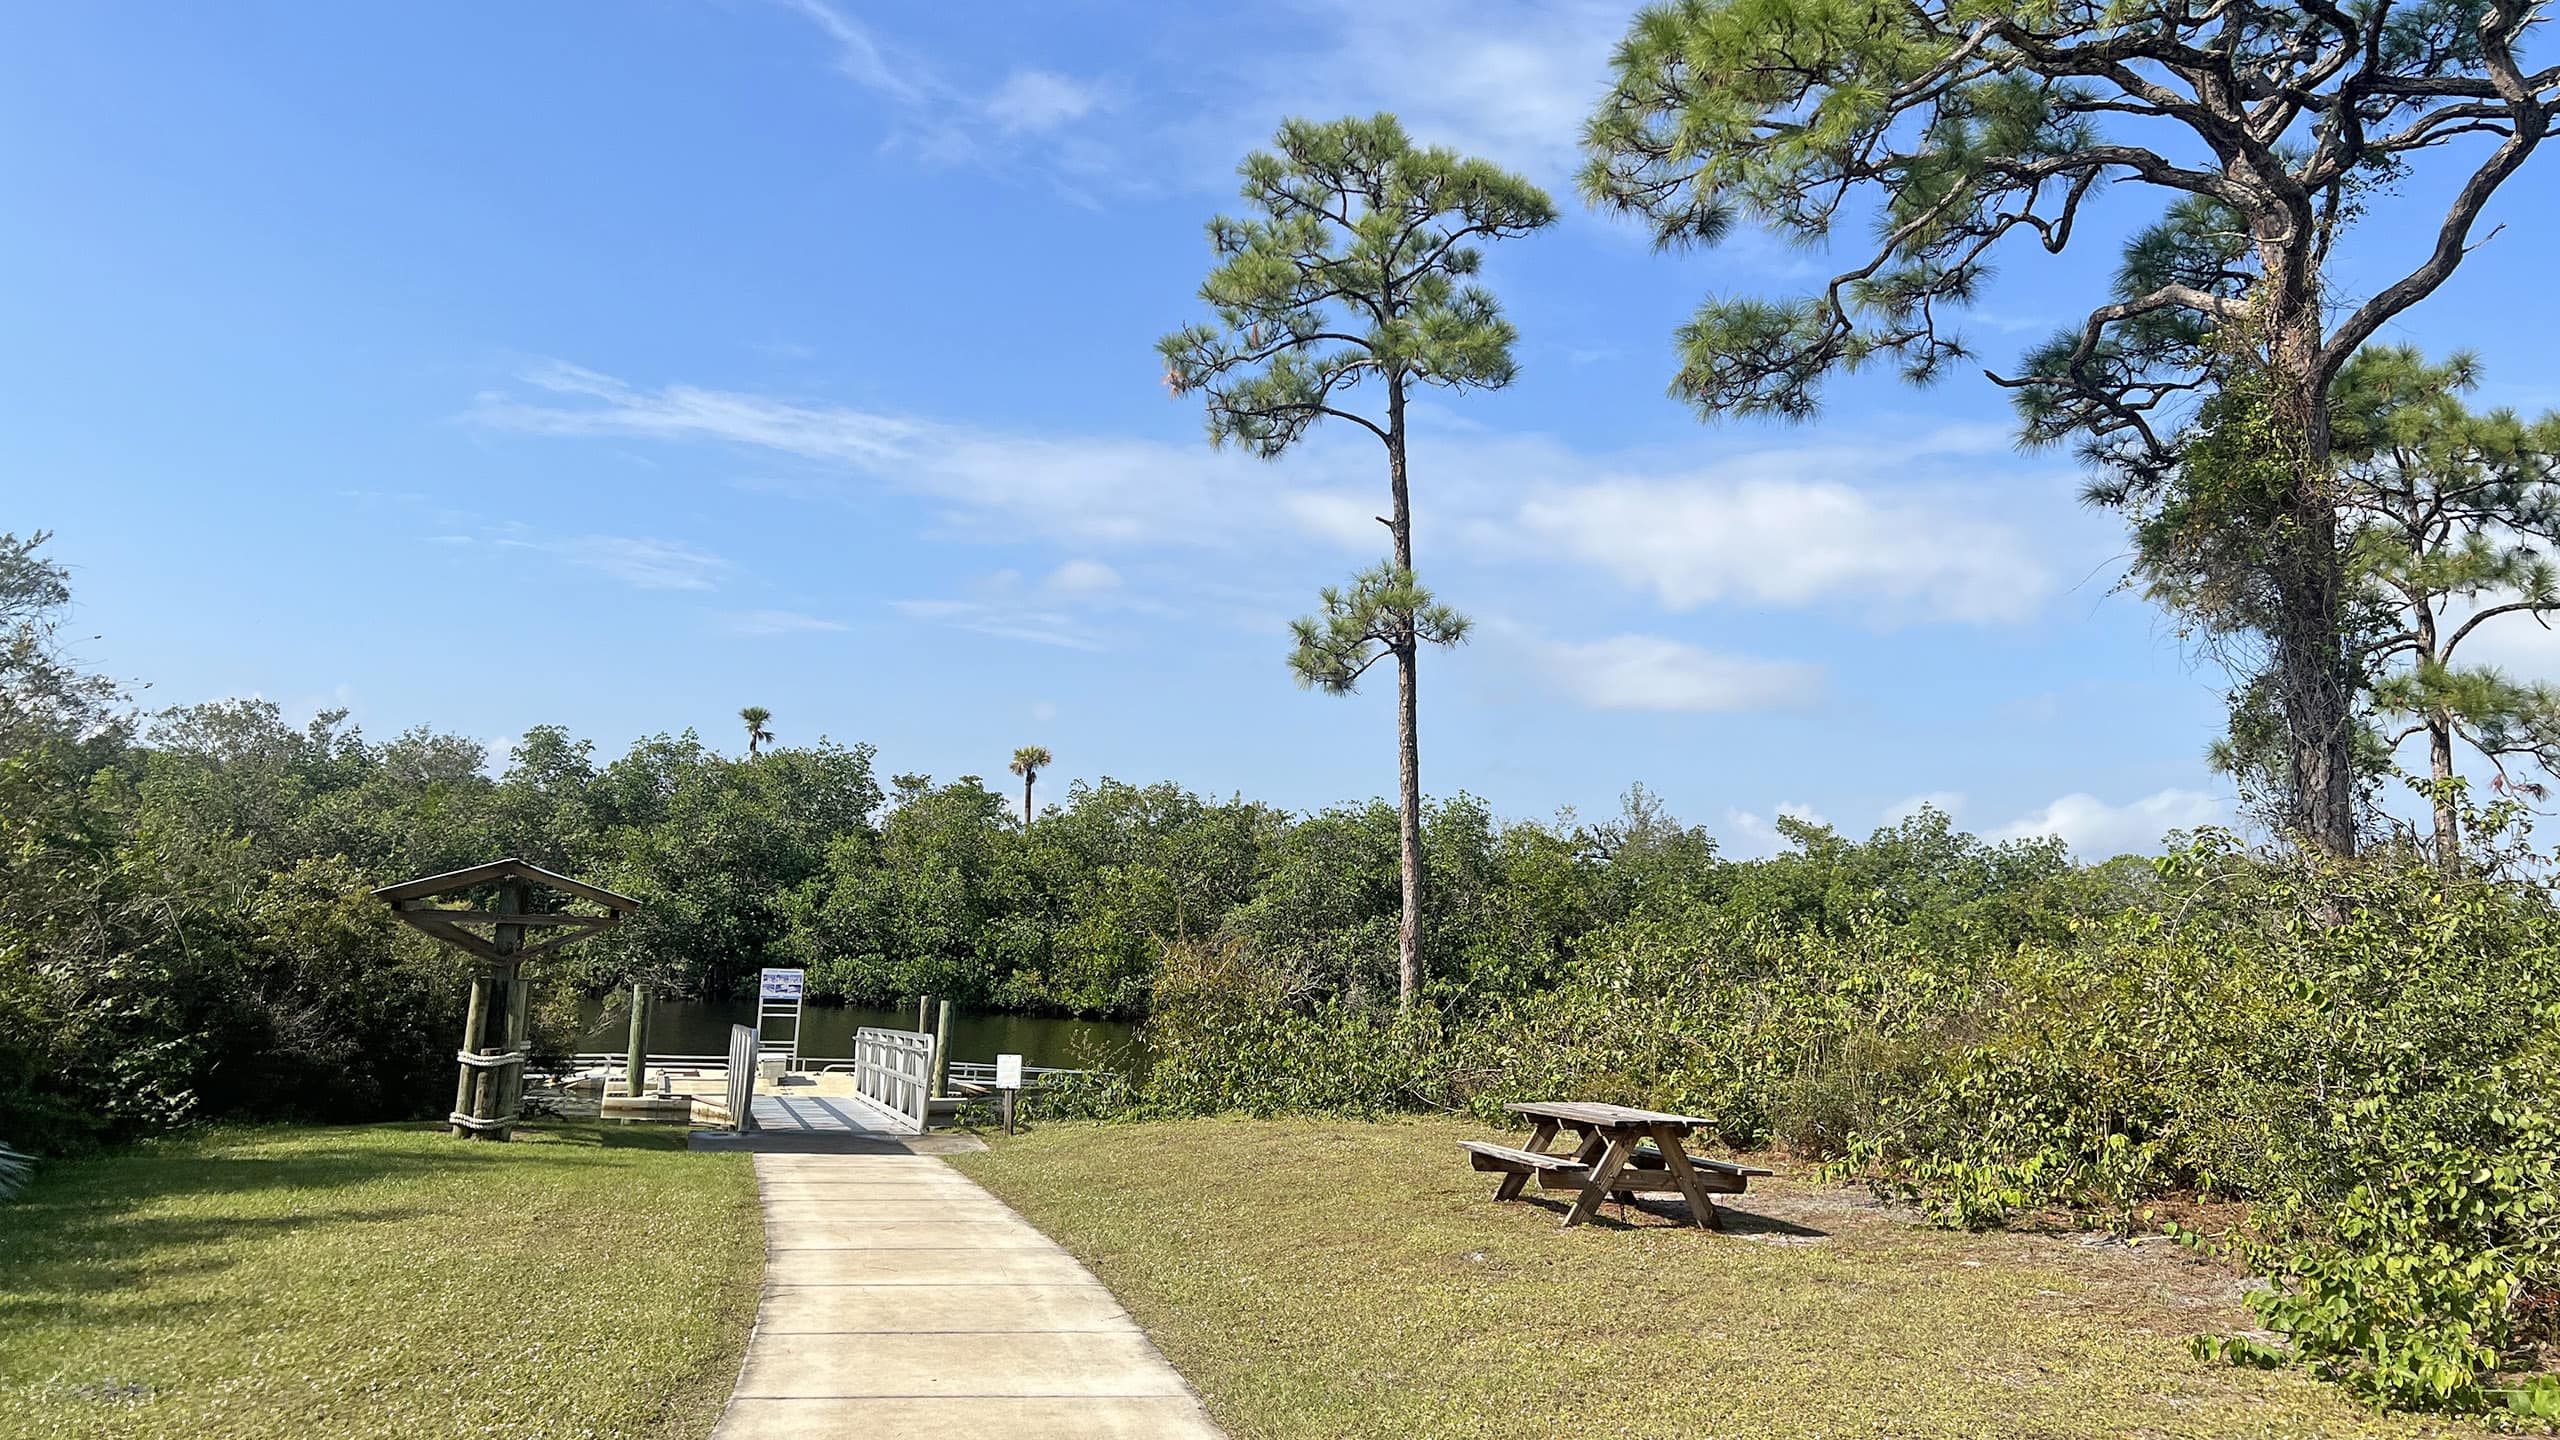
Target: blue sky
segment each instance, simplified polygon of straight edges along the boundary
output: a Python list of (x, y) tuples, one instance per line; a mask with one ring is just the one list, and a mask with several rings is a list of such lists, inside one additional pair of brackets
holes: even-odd
[[(1418, 134), (1519, 168), (1565, 202), (1559, 226), (1491, 253), (1486, 274), (1522, 333), (1517, 385), (1428, 407), (1414, 453), (1419, 568), (1480, 630), (1423, 669), (1425, 783), (1520, 816), (1604, 812), (1638, 778), (1747, 853), (1788, 808), (1861, 832), (1928, 796), (1988, 834), (2051, 830), (2099, 854), (2228, 812), (2200, 757), (2219, 720), (2218, 679), (2139, 598), (2119, 593), (2121, 527), (2080, 507), (2068, 456), (2014, 452), (2000, 394), (1969, 373), (1922, 392), (1881, 377), (1834, 385), (1817, 424), (1706, 426), (1666, 397), (1671, 331), (1709, 290), (1788, 291), (1827, 260), (1750, 235), (1709, 254), (1666, 258), (1569, 198), (1573, 139), (1629, 6), (1309, 3), (1212, 10), (857, 5), (850, 0), (638, 0), (510, 7), (284, 6), (22, 7), (0, 22), (0, 323), (0, 527), (51, 529), (78, 585), (83, 654), (158, 705), (262, 694), (297, 714), (343, 704), (377, 736), (422, 723), (494, 740), (559, 721), (616, 753), (635, 736), (691, 726), (728, 745), (741, 704), (768, 705), (781, 736), (876, 742), (886, 770), (997, 775), (1014, 745), (1047, 743), (1058, 777), (1164, 778), (1306, 808), (1392, 790), (1390, 687), (1343, 701), (1298, 692), (1282, 664), (1286, 621), (1375, 554), (1384, 480), (1374, 441), (1339, 433), (1275, 465), (1209, 450), (1195, 404), (1165, 394), (1152, 339), (1196, 316), (1205, 219), (1230, 204), (1234, 162), (1286, 116), (1398, 111)], [(2504, 230), (2389, 338), (2481, 353), (2495, 403), (2551, 406), (2555, 298), (2542, 260), (2559, 196), (2548, 164), (2493, 207)], [(1967, 333), (2001, 361), (2086, 305), (2113, 262), (2102, 229), (2077, 256), (2012, 255)], [(2421, 174), (2352, 236), (2342, 287), (2369, 291), (2416, 257), (2441, 185)], [(2523, 631), (2500, 654), (2525, 672), (2560, 676), (2560, 643)], [(2102, 224), (2138, 219), (2144, 198), (2124, 190)]]

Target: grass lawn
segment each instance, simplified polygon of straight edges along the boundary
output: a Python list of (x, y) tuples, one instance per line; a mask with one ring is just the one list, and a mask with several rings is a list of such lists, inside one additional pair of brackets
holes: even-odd
[(504, 1145), (464, 1143), (422, 1126), (230, 1130), (42, 1168), (30, 1190), (0, 1207), (0, 1436), (174, 1440), (496, 1437), (698, 1437), (706, 1434), (735, 1377), (758, 1291), (762, 1245), (748, 1156), (685, 1153), (679, 1132), (548, 1122)]
[(1721, 1236), (1675, 1225), (1677, 1203), (1565, 1232), (1557, 1199), (1496, 1206), (1453, 1142), (1490, 1136), (1482, 1126), (1443, 1122), (1220, 1121), (1118, 1126), (1053, 1124), (956, 1162), (1085, 1261), (1121, 1298), (1237, 1440), (1290, 1437), (1516, 1436), (2387, 1436), (2435, 1433), (2416, 1421), (2372, 1415), (2305, 1375), (2208, 1365), (2189, 1356), (2188, 1335), (2245, 1323), (2233, 1277), (2166, 1244), (2129, 1249), (2068, 1236), (1964, 1235), (1927, 1229), (1853, 1188), (1757, 1181)]

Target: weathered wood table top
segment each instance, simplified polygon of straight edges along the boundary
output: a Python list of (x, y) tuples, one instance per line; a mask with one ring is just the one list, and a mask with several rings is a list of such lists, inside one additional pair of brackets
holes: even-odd
[[(1677, 1192), (1688, 1201), (1694, 1222), (1706, 1228), (1721, 1228), (1721, 1219), (1709, 1193), (1743, 1193), (1750, 1176), (1771, 1174), (1767, 1169), (1690, 1158), (1682, 1143), (1690, 1133), (1711, 1123), (1705, 1118), (1597, 1102), (1538, 1101), (1508, 1104), (1505, 1108), (1534, 1122), (1532, 1136), (1523, 1148), (1472, 1142), (1465, 1145), (1476, 1169), (1503, 1174), (1494, 1198), (1509, 1201), (1534, 1177), (1543, 1188), (1577, 1191), (1562, 1223), (1569, 1227), (1583, 1223), (1606, 1198), (1648, 1192)], [(1572, 1130), (1580, 1140), (1572, 1152), (1549, 1152), (1560, 1130)]]
[(1623, 1126), (1646, 1127), (1665, 1125), (1688, 1130), (1711, 1124), (1709, 1119), (1603, 1103), (1572, 1101), (1513, 1102), (1505, 1107), (1509, 1111), (1536, 1119), (1552, 1120), (1574, 1126), (1618, 1127)]

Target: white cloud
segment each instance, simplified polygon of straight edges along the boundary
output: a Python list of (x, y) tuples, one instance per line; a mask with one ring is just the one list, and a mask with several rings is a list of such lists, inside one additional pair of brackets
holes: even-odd
[(1264, 128), (1252, 141), (1266, 140), (1271, 121), (1289, 113), (1323, 117), (1391, 109), (1425, 143), (1441, 143), (1531, 174), (1551, 186), (1566, 184), (1577, 165), (1579, 129), (1607, 85), (1609, 53), (1626, 31), (1629, 8), (1606, 0), (1529, 4), (1511, 0), (1404, 0), (1385, 6), (1353, 0), (1313, 0), (1291, 18), (1318, 38), (1295, 55), (1272, 56), (1259, 52), (1233, 76), (1250, 98), (1241, 105), (1230, 98), (1226, 113), (1251, 117)]
[(1961, 813), (1967, 798), (1963, 792), (1941, 790), (1922, 793), (1907, 797), (1888, 807), (1883, 814), (1882, 820), (1885, 825), (1895, 825), (1918, 814), (1925, 809), (1933, 809), (1951, 818)]
[(1361, 551), (1383, 550), (1388, 531), (1376, 521), (1376, 505), (1344, 492), (1293, 490), (1282, 495), (1280, 502), (1284, 514), (1302, 531), (1339, 547)]
[(1044, 588), (1055, 594), (1078, 599), (1095, 599), (1119, 593), (1123, 583), (1120, 574), (1110, 566), (1097, 561), (1078, 559), (1061, 564), (1044, 580)]
[(1999, 841), (2046, 836), (2058, 837), (2083, 860), (2103, 860), (2123, 853), (2156, 851), (2166, 832), (2227, 822), (2225, 802), (2202, 791), (2168, 788), (2122, 805), (2111, 805), (2087, 793), (2066, 794), (2040, 810), (1992, 831), (1988, 838)]
[(1106, 647), (1102, 638), (1064, 612), (1031, 609), (980, 600), (892, 600), (892, 608), (908, 618), (936, 623), (987, 636), (1078, 650), (1099, 650)]
[(1101, 106), (1104, 93), (1096, 86), (1052, 71), (1034, 68), (1017, 68), (984, 102), (985, 113), (1006, 133), (1045, 133), (1087, 116)]
[(1030, 709), (1031, 718), (1036, 722), (1045, 723), (1055, 720), (1059, 709), (1053, 700), (1041, 700), (1033, 703)]
[(1097, 562), (1069, 562), (1034, 586), (1013, 570), (998, 571), (974, 581), (964, 598), (905, 599), (891, 602), (892, 608), (908, 618), (992, 637), (1078, 650), (1096, 651), (1110, 648), (1111, 637), (1084, 618), (1096, 608), (1124, 608), (1118, 597), (1119, 575)]
[(1794, 819), (1817, 825), (1828, 825), (1828, 820), (1810, 805), (1796, 802), (1780, 802), (1775, 808), (1774, 817), (1764, 817), (1754, 812), (1733, 808), (1725, 812), (1729, 833), (1725, 845), (1729, 853), (1744, 858), (1774, 854), (1787, 843), (1776, 828), (1775, 818)]
[[(2016, 621), (2031, 614), (2053, 587), (2053, 577), (2020, 531), (1946, 504), (1823, 478), (1749, 475), (1765, 455), (1684, 480), (1613, 478), (1576, 486), (1551, 487), (1522, 504), (1518, 518), (1527, 532), (1682, 611), (1726, 599), (1792, 608), (1830, 603), (1861, 608), (1880, 625), (1913, 618), (1977, 622)], [(1827, 453), (1811, 449), (1782, 457), (1787, 468), (1822, 469)]]
[(1649, 635), (1623, 635), (1590, 642), (1534, 641), (1531, 649), (1550, 686), (1562, 695), (1592, 709), (1724, 713), (1792, 707), (1809, 703), (1821, 692), (1822, 670), (1814, 665), (1715, 654), (1684, 642)]
[(769, 609), (738, 613), (729, 617), (728, 628), (731, 633), (744, 636), (766, 636), (799, 633), (844, 631), (848, 627), (842, 622), (789, 611)]
[(876, 481), (954, 503), (953, 520), (1068, 539), (1112, 543), (1164, 540), (1208, 541), (1226, 535), (1221, 499), (1235, 488), (1214, 482), (1245, 462), (1239, 457), (1141, 440), (1040, 437), (985, 431), (845, 407), (677, 384), (649, 391), (581, 367), (553, 362), (530, 368), (520, 377), (539, 397), (493, 392), (479, 396), (470, 417), (484, 425), (526, 433), (570, 437), (640, 437), (672, 442), (708, 441), (760, 448), (860, 474)]
[[(1862, 443), (1863, 437), (1667, 464), (1657, 455), (1590, 455), (1549, 437), (1446, 423), (1426, 411), (1416, 417), (1414, 464), (1428, 495), (1431, 554), (1496, 564), (1568, 562), (1603, 572), (1679, 611), (1721, 601), (1776, 607), (1832, 607), (1883, 625), (1918, 621), (2003, 622), (2027, 617), (2052, 589), (2051, 549), (2006, 520), (1981, 519), (1984, 452), (2006, 450), (1998, 427), (1947, 427), (1896, 443)], [(1383, 549), (1379, 453), (1365, 434), (1316, 434), (1277, 465), (1204, 446), (1116, 435), (1024, 434), (766, 394), (675, 383), (652, 389), (567, 363), (545, 362), (521, 372), (519, 386), (480, 394), (467, 418), (489, 427), (537, 435), (744, 445), (809, 462), (817, 479), (766, 486), (816, 495), (855, 479), (940, 502), (934, 519), (953, 533), (1094, 549), (1173, 545), (1263, 551), (1296, 535), (1369, 560)], [(1850, 482), (1882, 469), (1907, 478), (1890, 488)]]
[(636, 537), (592, 535), (556, 541), (500, 540), (501, 544), (544, 551), (642, 589), (712, 590), (719, 575), (728, 568), (728, 561), (679, 542)]
[(823, 0), (776, 0), (817, 26), (836, 46), (836, 69), (858, 84), (906, 105), (923, 104), (929, 97), (930, 86), (919, 63), (906, 55), (892, 56), (869, 29)]
[(1115, 155), (1091, 140), (1062, 133), (1107, 106), (1104, 87), (1050, 70), (1019, 66), (991, 89), (946, 78), (937, 66), (890, 40), (828, 0), (776, 0), (814, 25), (833, 47), (835, 68), (856, 84), (890, 102), (896, 118), (885, 148), (907, 151), (928, 165), (1020, 166), (1024, 142), (1044, 141), (1048, 168), (1082, 181), (1106, 177), (1120, 169)]

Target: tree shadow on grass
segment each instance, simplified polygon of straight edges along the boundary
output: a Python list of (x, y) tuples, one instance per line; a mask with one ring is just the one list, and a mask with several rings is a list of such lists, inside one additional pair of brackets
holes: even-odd
[[(26, 1194), (0, 1210), (13, 1227), (42, 1226), (56, 1212), (128, 1209), (171, 1198), (245, 1194), (280, 1189), (326, 1191), (391, 1179), (428, 1179), (530, 1160), (547, 1168), (596, 1163), (605, 1150), (682, 1150), (682, 1136), (617, 1133), (592, 1124), (525, 1125), (522, 1142), (500, 1143), (446, 1137), (438, 1123), (381, 1126), (254, 1129), (225, 1132), (203, 1139), (158, 1142), (100, 1156), (44, 1165)], [(386, 1133), (416, 1139), (384, 1144)]]
[(681, 1152), (687, 1150), (686, 1137), (689, 1127), (649, 1121), (597, 1121), (545, 1130), (558, 1142), (583, 1150), (636, 1150)]
[[(0, 1326), (47, 1322), (127, 1324), (184, 1312), (186, 1305), (139, 1300), (133, 1291), (230, 1269), (258, 1251), (232, 1243), (301, 1231), (446, 1219), (509, 1166), (530, 1164), (575, 1186), (577, 1169), (595, 1169), (594, 1185), (607, 1188), (631, 1151), (680, 1148), (681, 1137), (618, 1134), (590, 1126), (528, 1127), (529, 1145), (501, 1144), (445, 1138), (434, 1124), (408, 1126), (245, 1129), (151, 1144), (42, 1167), (26, 1192), (0, 1208)], [(391, 1203), (349, 1205), (353, 1190), (389, 1181), (400, 1188), (363, 1197)]]
[(229, 1310), (228, 1302), (141, 1298), (141, 1292), (166, 1286), (173, 1280), (217, 1274), (242, 1264), (242, 1256), (224, 1249), (233, 1242), (307, 1230), (362, 1224), (397, 1225), (434, 1214), (424, 1207), (406, 1205), (242, 1216), (138, 1216), (126, 1211), (76, 1210), (51, 1225), (19, 1230), (0, 1265), (0, 1330), (43, 1324), (114, 1326), (161, 1323), (202, 1312)]

